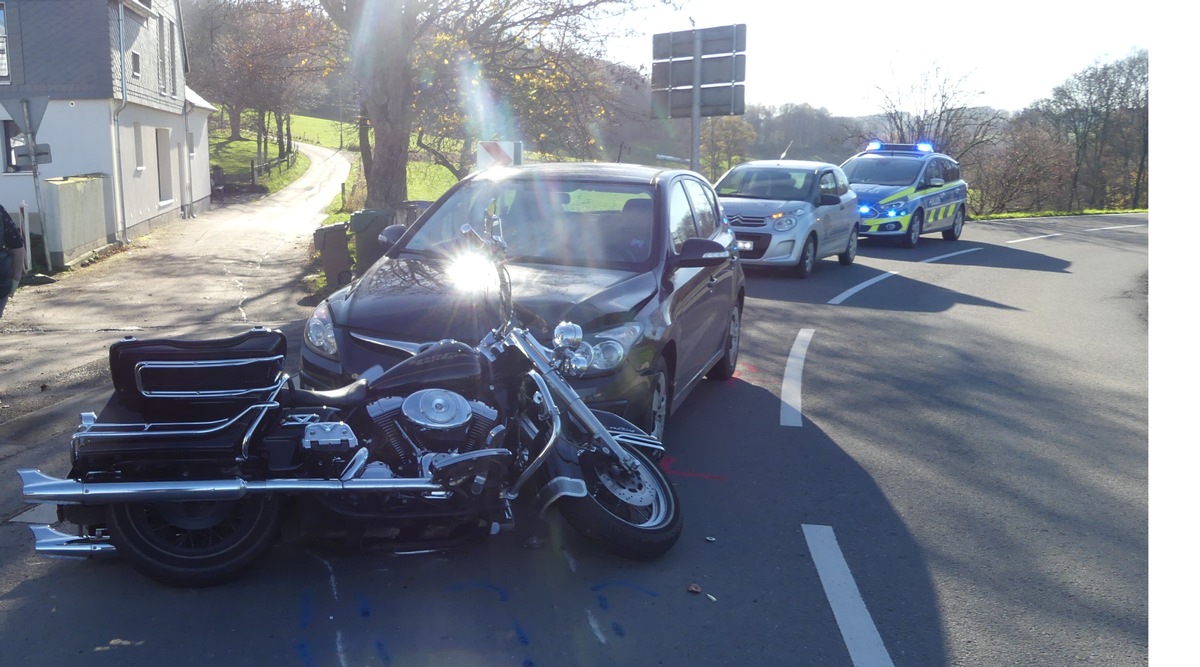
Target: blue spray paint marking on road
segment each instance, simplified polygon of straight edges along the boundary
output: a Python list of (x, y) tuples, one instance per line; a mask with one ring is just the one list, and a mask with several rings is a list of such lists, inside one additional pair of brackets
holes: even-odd
[(391, 665), (391, 659), (383, 642), (378, 640), (375, 643), (375, 647), (376, 651), (384, 665)]
[(460, 584), (455, 584), (446, 589), (450, 592), (460, 592), (470, 588), (482, 588), (495, 591), (498, 595), (501, 602), (507, 601), (508, 597), (508, 593), (502, 588), (493, 584), (482, 582), (467, 582)]
[(530, 642), (528, 635), (524, 631), (518, 621), (514, 620), (514, 632), (519, 642), (524, 646), (528, 646)]
[[(615, 587), (630, 588), (647, 595), (658, 598), (659, 594), (639, 584), (628, 582), (613, 581), (615, 582), (603, 582), (596, 584), (592, 588), (592, 593), (598, 593), (602, 590)], [(596, 595), (596, 600), (600, 601), (600, 608), (608, 609), (608, 601), (603, 595)]]
[[(607, 582), (602, 582), (591, 587), (592, 592), (597, 593), (596, 598), (601, 609), (608, 610), (610, 606), (608, 597), (599, 593), (608, 588), (617, 587), (628, 588), (651, 597), (658, 597), (658, 594), (646, 588), (632, 582), (618, 581), (611, 581)], [(619, 638), (625, 638), (626, 632), (622, 625), (614, 621), (611, 625), (614, 634)]]
[(308, 646), (306, 642), (301, 641), (296, 644), (296, 650), (300, 657), (305, 667), (314, 667), (314, 663)]
[(312, 605), (313, 592), (311, 588), (305, 590), (302, 596), (301, 617), (301, 628), (306, 630), (309, 626), (311, 621)]
[[(491, 590), (497, 593), (500, 602), (507, 602), (509, 595), (506, 590), (496, 585), (490, 583), (477, 581), (469, 581), (452, 585), (447, 588), (447, 592), (461, 592), (468, 589), (479, 588)], [(513, 624), (514, 635), (519, 643), (523, 646), (527, 646), (531, 643), (529, 637), (520, 624), (518, 620), (514, 619)], [(534, 667), (534, 662), (529, 658), (525, 658), (521, 665), (524, 667)]]
[(358, 595), (359, 607), (359, 612), (360, 616), (365, 618), (370, 616), (371, 612), (369, 604), (367, 600), (363, 595)]

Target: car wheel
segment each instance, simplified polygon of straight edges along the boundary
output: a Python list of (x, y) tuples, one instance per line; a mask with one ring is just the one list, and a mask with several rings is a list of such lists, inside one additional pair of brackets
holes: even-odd
[(653, 365), (651, 375), (653, 386), (649, 411), (643, 427), (646, 432), (657, 440), (662, 441), (669, 411), (670, 399), (670, 390), (669, 375), (665, 361), (660, 358)]
[(815, 236), (809, 235), (806, 239), (800, 255), (799, 261), (794, 270), (796, 277), (803, 279), (809, 277), (812, 273), (815, 267), (816, 245)]
[(904, 247), (909, 248), (914, 248), (918, 245), (923, 226), (923, 213), (918, 211), (911, 219), (908, 231), (902, 242)]
[(723, 356), (710, 370), (707, 375), (708, 379), (723, 380), (731, 377), (735, 374), (740, 344), (740, 307), (735, 304), (730, 319), (729, 328), (725, 342), (725, 347)]
[(961, 205), (956, 212), (951, 228), (942, 232), (942, 239), (950, 241), (955, 241), (960, 238), (964, 224), (964, 215)]
[(858, 227), (856, 224), (851, 231), (846, 250), (838, 255), (838, 261), (843, 266), (847, 266), (852, 264), (856, 258), (858, 241)]

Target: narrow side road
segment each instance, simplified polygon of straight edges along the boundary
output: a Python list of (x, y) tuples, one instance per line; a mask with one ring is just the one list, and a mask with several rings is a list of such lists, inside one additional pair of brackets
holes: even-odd
[[(107, 348), (113, 342), (127, 335), (143, 338), (188, 336), (209, 338), (232, 335), (255, 326), (298, 330), (310, 310), (302, 284), (313, 232), (324, 217), (323, 210), (339, 191), (349, 174), (350, 162), (338, 151), (301, 144), (300, 148), (313, 164), (301, 178), (276, 194), (250, 203), (229, 205), (171, 224), (133, 241), (125, 250), (87, 267), (59, 274), (55, 284), (22, 287), (10, 302), (0, 325), (0, 425), (63, 400), (83, 389), (107, 383)], [(5, 442), (0, 428), (0, 446)]]

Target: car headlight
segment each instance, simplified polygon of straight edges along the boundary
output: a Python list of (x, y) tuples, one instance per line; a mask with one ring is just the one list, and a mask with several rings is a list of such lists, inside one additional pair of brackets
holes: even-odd
[(627, 323), (616, 327), (595, 333), (587, 337), (591, 340), (583, 345), (590, 347), (590, 363), (586, 374), (595, 375), (611, 372), (619, 367), (629, 355), (629, 351), (642, 334), (643, 328), (639, 323)]
[(776, 231), (783, 232), (789, 231), (797, 226), (797, 221), (795, 217), (791, 216), (787, 216), (776, 219), (773, 224), (773, 227)]
[(907, 204), (910, 202), (906, 196), (897, 200), (889, 202), (883, 206), (885, 213), (888, 217), (895, 217), (905, 215), (907, 211)]
[(337, 357), (338, 349), (334, 334), (334, 327), (330, 316), (327, 302), (322, 302), (313, 312), (305, 325), (305, 342), (313, 350), (330, 357)]

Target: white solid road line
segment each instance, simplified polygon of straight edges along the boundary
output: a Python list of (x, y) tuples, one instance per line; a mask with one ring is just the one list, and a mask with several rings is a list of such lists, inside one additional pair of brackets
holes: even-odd
[[(900, 274), (896, 271), (889, 271), (857, 285), (843, 292), (827, 302), (830, 305), (839, 305), (851, 296), (868, 287), (885, 279)], [(979, 247), (975, 247), (929, 258), (920, 261), (920, 263), (930, 263), (940, 261), (949, 258), (968, 253), (983, 250)]]
[(1056, 234), (1051, 234), (1012, 240), (1005, 242), (1008, 244), (1019, 243), (1029, 241), (1042, 239), (1054, 237), (1063, 235), (1060, 233), (1054, 233)]
[(1099, 231), (1119, 229), (1133, 228), (1138, 227), (1145, 227), (1149, 225), (1145, 224), (1136, 224), (1134, 225), (1126, 225), (1114, 226), (1098, 228), (1091, 228), (1083, 230), (1088, 232), (1095, 231)]
[(855, 667), (892, 667), (893, 663), (874, 624), (830, 526), (802, 524), (802, 527), (810, 553), (844, 641)]
[(827, 303), (831, 305), (837, 305), (843, 302), (848, 298), (858, 292), (874, 284), (892, 276), (898, 275), (898, 271), (889, 271), (857, 285), (841, 293)]
[(815, 330), (811, 329), (802, 329), (796, 337), (786, 364), (780, 395), (780, 425), (799, 427), (803, 425), (801, 410), (802, 379), (804, 362), (808, 348)]

